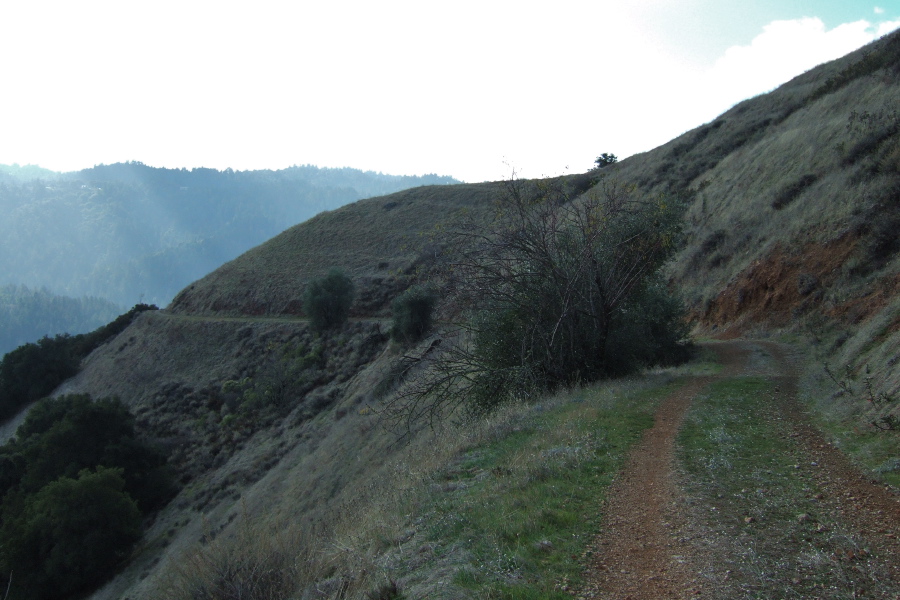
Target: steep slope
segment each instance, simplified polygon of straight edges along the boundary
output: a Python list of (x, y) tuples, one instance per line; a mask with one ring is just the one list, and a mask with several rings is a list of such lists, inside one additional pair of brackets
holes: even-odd
[[(441, 249), (438, 228), (463, 210), (488, 210), (500, 184), (419, 188), (353, 204), (317, 217), (244, 254), (182, 291), (164, 314), (147, 315), (88, 359), (81, 374), (60, 390), (122, 396), (139, 414), (146, 431), (172, 448), (185, 488), (156, 521), (141, 555), (96, 598), (162, 596), (173, 569), (190, 546), (217, 536), (240, 535), (236, 524), (254, 517), (308, 525), (311, 538), (330, 545), (333, 522), (346, 518), (369, 486), (388, 485), (393, 473), (380, 469), (395, 452), (389, 435), (373, 425), (367, 406), (399, 350), (388, 345), (383, 320), (388, 304)], [(896, 98), (900, 97), (897, 52), (899, 33), (864, 50), (804, 74), (770, 94), (743, 102), (713, 121), (657, 149), (604, 169), (600, 174), (639, 186), (647, 194), (684, 194), (691, 198), (686, 224), (687, 245), (670, 268), (671, 281), (681, 286), (701, 332), (719, 335), (786, 329), (823, 341), (828, 358), (873, 377), (875, 390), (894, 395), (900, 387), (896, 350), (900, 345), (900, 307), (896, 293), (898, 265), (898, 135)], [(334, 266), (348, 270), (362, 293), (354, 312), (360, 320), (320, 347), (298, 315), (305, 282)], [(241, 380), (283, 382), (285, 356), (304, 364), (302, 372), (289, 373), (286, 401), (254, 416), (239, 409), (250, 397)], [(580, 191), (591, 176), (572, 178), (573, 189)], [(338, 595), (339, 582), (322, 586)]]
[(897, 100), (900, 83), (900, 36), (894, 34), (865, 49), (800, 76), (771, 93), (742, 102), (712, 122), (686, 134), (657, 149), (617, 165), (616, 177), (640, 183), (648, 191), (690, 190), (695, 196), (687, 215), (687, 245), (670, 271), (674, 280), (686, 290), (687, 301), (702, 324), (721, 327), (745, 321), (782, 325), (811, 309), (834, 315), (842, 314), (842, 306), (877, 289), (893, 289), (897, 263), (896, 227), (900, 222), (898, 143), (899, 119)]
[(652, 152), (630, 158), (615, 166), (614, 177), (639, 183), (648, 193), (690, 193), (693, 199), (686, 218), (687, 245), (670, 267), (671, 280), (680, 287), (701, 331), (727, 337), (754, 330), (791, 329), (823, 345), (825, 359), (847, 367), (854, 378), (869, 377), (878, 392), (895, 396), (900, 389), (896, 350), (900, 345), (900, 239), (900, 104), (900, 34), (895, 33), (851, 55), (805, 73), (771, 93), (744, 101), (708, 124), (687, 133)]

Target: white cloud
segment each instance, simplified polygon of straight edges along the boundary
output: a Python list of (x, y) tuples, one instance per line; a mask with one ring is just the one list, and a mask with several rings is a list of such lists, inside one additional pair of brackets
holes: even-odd
[(894, 21), (886, 21), (878, 24), (876, 31), (876, 37), (881, 37), (896, 30), (900, 27), (900, 20), (896, 20)]
[(763, 32), (747, 46), (736, 46), (729, 48), (715, 64), (712, 74), (715, 80), (732, 94), (745, 97), (772, 89), (801, 73), (819, 64), (842, 56), (874, 39), (871, 23), (860, 21), (841, 25), (829, 31), (819, 18), (805, 18), (800, 20), (775, 21), (765, 26)]
[(709, 109), (722, 111), (743, 99), (770, 91), (800, 74), (818, 65), (843, 56), (887, 33), (898, 28), (900, 22), (885, 22), (874, 24), (864, 20), (842, 24), (829, 30), (819, 17), (774, 21), (764, 27), (763, 32), (753, 39), (749, 45), (731, 47), (717, 60), (712, 68), (703, 78), (709, 99), (715, 99)]
[(879, 7), (876, 6), (874, 9), (874, 13), (880, 15), (885, 13), (885, 11), (883, 8)]
[[(554, 6), (500, 1), (459, 0), (451, 5), (395, 0), (375, 3), (349, 0), (295, 3), (259, 0), (252, 9), (237, 2), (160, 2), (152, 4), (82, 2), (0, 2), (0, 71), (8, 93), (0, 95), (0, 113), (17, 116), (0, 122), (0, 162), (37, 162), (49, 168), (74, 169), (101, 162), (140, 160), (157, 166), (275, 168), (308, 162), (325, 166), (351, 166), (400, 174), (437, 171), (476, 181), (510, 174), (504, 159), (530, 177), (586, 169), (597, 154), (612, 151), (622, 157), (651, 148), (713, 118), (737, 102), (769, 90), (817, 64), (836, 58), (900, 26), (900, 21), (852, 22), (829, 30), (816, 18), (772, 22), (752, 41), (697, 64), (671, 50), (672, 40), (717, 26), (711, 22), (655, 22), (666, 0), (620, 3), (592, 0), (559, 0)], [(702, 3), (685, 0), (684, 14), (699, 14)], [(665, 47), (658, 38), (663, 29), (670, 34)]]

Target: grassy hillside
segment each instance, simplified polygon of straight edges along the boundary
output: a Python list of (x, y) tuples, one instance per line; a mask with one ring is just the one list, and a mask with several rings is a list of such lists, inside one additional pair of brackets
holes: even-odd
[[(512, 408), (485, 421), (416, 432), (408, 446), (398, 446), (376, 416), (392, 372), (403, 356), (423, 356), (434, 338), (411, 350), (389, 342), (383, 318), (393, 297), (421, 275), (441, 251), (440, 227), (460, 216), (489, 210), (500, 184), (419, 187), (321, 214), (240, 256), (181, 291), (166, 312), (143, 315), (127, 330), (89, 357), (81, 374), (58, 391), (120, 396), (134, 408), (145, 431), (171, 449), (184, 489), (160, 516), (127, 568), (93, 597), (229, 597), (208, 590), (252, 584), (276, 597), (400, 597), (391, 590), (395, 578), (415, 597), (547, 598), (574, 591), (600, 508), (585, 498), (601, 498), (656, 405), (682, 377), (708, 377), (719, 371), (707, 356), (680, 370), (660, 371), (642, 379), (576, 390)], [(891, 480), (898, 436), (875, 431), (868, 423), (896, 412), (896, 404), (878, 400), (900, 392), (900, 322), (898, 232), (900, 221), (900, 140), (895, 98), (900, 97), (899, 33), (847, 57), (812, 70), (773, 92), (741, 103), (715, 120), (649, 152), (603, 169), (604, 176), (637, 185), (641, 193), (688, 196), (684, 248), (667, 269), (671, 282), (682, 290), (700, 336), (781, 336), (809, 349), (799, 394), (835, 443), (851, 452), (871, 476)], [(784, 441), (788, 433), (762, 418), (712, 422), (691, 412), (681, 444), (697, 444), (703, 460), (684, 461), (697, 495), (730, 512), (727, 520), (700, 520), (720, 540), (763, 516), (741, 514), (751, 500), (718, 502), (709, 468), (741, 459), (739, 439), (765, 437), (760, 445), (805, 456)], [(298, 316), (305, 283), (332, 267), (344, 268), (358, 284), (357, 320), (332, 338), (319, 339)], [(778, 360), (769, 355), (717, 389), (701, 406), (730, 416), (748, 401), (778, 391)], [(810, 547), (813, 521), (789, 528), (796, 540), (773, 540), (784, 527), (770, 524), (725, 550), (736, 565), (756, 541), (797, 548), (825, 560), (846, 537), (836, 534)], [(786, 510), (818, 492), (790, 483), (802, 460), (791, 455), (752, 470), (760, 487), (777, 491), (778, 519), (797, 519)], [(742, 572), (738, 585), (713, 569), (724, 589), (746, 584), (766, 597), (784, 592), (760, 573)], [(845, 586), (847, 582), (817, 571), (815, 585)], [(571, 177), (576, 190), (594, 175)], [(280, 388), (283, 400), (259, 403)], [(770, 381), (742, 379), (761, 371)], [(831, 364), (832, 380), (820, 365)]]
[(354, 309), (356, 314), (377, 314), (384, 310), (396, 294), (408, 285), (417, 268), (429, 265), (440, 251), (441, 243), (436, 227), (465, 212), (488, 210), (500, 191), (500, 184), (475, 184), (420, 188), (362, 201), (325, 213), (291, 228), (262, 245), (251, 250), (183, 290), (172, 303), (171, 310), (176, 313), (199, 314), (300, 315), (302, 294), (307, 280), (323, 275), (330, 267), (339, 267), (352, 275), (357, 285), (359, 298)]

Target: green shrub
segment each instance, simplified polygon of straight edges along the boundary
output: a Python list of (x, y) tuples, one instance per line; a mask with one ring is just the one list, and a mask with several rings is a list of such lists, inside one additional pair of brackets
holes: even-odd
[(422, 338), (427, 331), (431, 328), (433, 312), (436, 301), (436, 296), (432, 290), (419, 286), (413, 286), (405, 291), (393, 301), (392, 306), (393, 322), (392, 335), (396, 340), (404, 342), (415, 342)]
[(304, 312), (310, 320), (314, 330), (321, 331), (338, 327), (344, 324), (348, 318), (354, 295), (354, 286), (352, 281), (345, 273), (338, 269), (331, 269), (327, 275), (321, 278), (311, 281), (305, 290), (303, 304)]
[(498, 201), (496, 219), (488, 224), (472, 221), (453, 234), (451, 273), (457, 293), (450, 302), (472, 312), (461, 324), (464, 334), (428, 359), (428, 367), (409, 380), (385, 413), (410, 421), (420, 415), (433, 419), (460, 405), (475, 413), (487, 412), (510, 397), (522, 399), (562, 387), (576, 385), (631, 372), (653, 363), (675, 362), (687, 352), (682, 342), (687, 333), (679, 300), (660, 282), (658, 271), (679, 244), (684, 203), (671, 197), (640, 198), (635, 187), (601, 179), (591, 192), (575, 200), (551, 182), (510, 182), (506, 195)]
[(5, 573), (13, 575), (12, 583), (13, 597), (46, 599), (63, 598), (88, 589), (108, 577), (128, 555), (141, 534), (141, 514), (134, 500), (124, 491), (125, 483), (121, 470), (98, 467), (96, 471), (83, 470), (75, 478), (61, 477), (28, 497), (7, 498), (3, 513), (13, 512), (12, 507), (16, 505), (22, 509), (17, 518), (11, 520), (5, 513), (1, 532), (4, 542), (0, 550), (0, 562)]
[(685, 342), (689, 337), (690, 329), (682, 302), (657, 275), (648, 279), (614, 317), (606, 347), (606, 360), (607, 368), (611, 374), (628, 373), (638, 367), (657, 365), (665, 366), (678, 364), (689, 359), (693, 347)]

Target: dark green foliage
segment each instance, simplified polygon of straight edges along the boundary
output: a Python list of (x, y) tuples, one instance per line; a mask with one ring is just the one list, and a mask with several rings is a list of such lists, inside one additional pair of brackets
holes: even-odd
[(806, 174), (787, 186), (778, 193), (772, 201), (771, 205), (774, 210), (779, 210), (787, 206), (797, 198), (808, 188), (817, 181), (818, 177), (813, 174)]
[(407, 343), (418, 341), (429, 331), (432, 325), (432, 317), (437, 298), (433, 290), (420, 286), (413, 286), (396, 298), (392, 304), (393, 325), (392, 330), (393, 339)]
[(23, 510), (14, 518), (9, 518), (10, 505), (17, 503), (9, 500), (4, 507), (2, 534), (4, 542), (0, 554), (4, 572), (13, 574), (12, 586), (14, 597), (43, 599), (64, 598), (102, 582), (127, 556), (141, 535), (141, 514), (135, 502), (125, 491), (122, 470), (99, 467), (95, 472), (83, 469), (75, 478), (60, 477), (21, 502)]
[(139, 304), (110, 323), (90, 333), (71, 336), (66, 334), (43, 338), (35, 343), (28, 343), (6, 354), (0, 362), (0, 419), (7, 419), (28, 404), (48, 395), (65, 380), (77, 374), (81, 361), (95, 349), (125, 329), (139, 313), (149, 310), (157, 310), (156, 306)]
[(597, 169), (603, 168), (615, 163), (619, 160), (615, 154), (608, 153), (604, 153), (595, 159), (595, 164)]
[(49, 394), (59, 384), (77, 373), (81, 358), (74, 351), (74, 339), (68, 335), (58, 335), (53, 338), (45, 337), (35, 343), (26, 344), (5, 355), (0, 363), (0, 418), (7, 418), (13, 415), (22, 407)]
[(20, 598), (62, 598), (98, 583), (117, 567), (140, 535), (142, 514), (158, 508), (170, 499), (175, 490), (164, 456), (137, 439), (133, 417), (120, 400), (112, 399), (93, 400), (82, 395), (43, 400), (32, 408), (13, 440), (0, 449), (0, 492), (3, 496), (0, 530), (4, 543), (0, 548), (0, 571), (7, 577), (12, 573), (14, 586)]
[(354, 295), (354, 286), (352, 281), (342, 270), (332, 268), (326, 276), (312, 281), (308, 284), (304, 294), (303, 308), (314, 330), (322, 331), (339, 327), (347, 320)]
[(24, 466), (18, 484), (25, 493), (32, 493), (61, 476), (75, 477), (81, 470), (99, 465), (123, 468), (127, 491), (139, 504), (144, 511), (156, 508), (168, 499), (173, 490), (165, 463), (165, 457), (138, 440), (134, 426), (134, 418), (120, 400), (107, 398), (94, 401), (84, 394), (43, 400), (33, 407), (16, 433), (16, 441), (0, 449), (0, 457), (20, 456)]
[(683, 342), (689, 338), (690, 328), (683, 304), (674, 292), (668, 288), (659, 276), (650, 276), (614, 316), (606, 351), (606, 364), (609, 372), (625, 374), (634, 370), (635, 366), (680, 364), (690, 358), (692, 347)]

